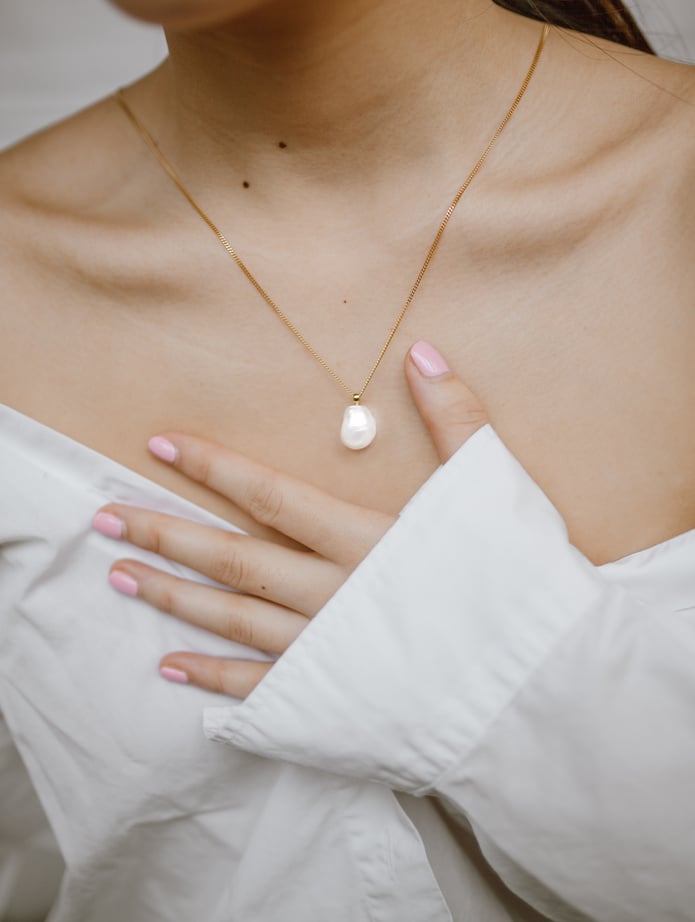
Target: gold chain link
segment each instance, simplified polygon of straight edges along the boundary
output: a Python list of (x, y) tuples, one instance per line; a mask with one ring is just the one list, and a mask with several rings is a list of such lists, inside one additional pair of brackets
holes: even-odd
[(299, 331), (268, 294), (247, 267), (215, 223), (211, 220), (185, 186), (152, 137), (132, 111), (124, 97), (123, 88), (119, 88), (115, 95), (122, 108), (176, 186), (199, 215), (214, 233), (249, 281), (264, 300), (288, 327), (299, 341), (342, 387), (350, 393), (355, 403), (359, 402), (376, 371), (413, 299), (438, 247), (445, 230), (459, 201), (483, 165), (495, 143), (510, 120), (524, 95), (538, 64), (550, 27), (545, 23), (531, 66), (514, 101), (476, 164), (455, 195), (439, 227), (422, 266), (396, 321), (385, 343), (359, 392), (353, 392), (338, 375), (305, 339)]

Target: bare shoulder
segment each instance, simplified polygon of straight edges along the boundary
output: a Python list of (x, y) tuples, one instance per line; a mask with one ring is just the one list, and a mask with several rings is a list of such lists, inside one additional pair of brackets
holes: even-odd
[[(645, 95), (645, 121), (649, 116), (652, 107), (656, 110), (652, 128), (644, 147), (644, 181), (651, 183), (651, 188), (644, 188), (644, 199), (654, 201), (655, 220), (651, 230), (654, 235), (661, 235), (663, 245), (673, 254), (674, 289), (681, 296), (675, 299), (692, 319), (695, 302), (695, 261), (693, 257), (693, 245), (695, 241), (695, 66), (676, 63), (642, 55), (640, 77), (653, 83), (656, 95), (652, 99), (650, 108)], [(656, 206), (656, 196), (661, 196), (662, 205), (659, 211)], [(695, 394), (695, 364), (692, 369)]]
[(68, 209), (76, 214), (97, 204), (97, 199), (104, 199), (118, 186), (121, 176), (113, 168), (118, 159), (115, 150), (123, 136), (122, 126), (113, 116), (114, 101), (108, 97), (20, 141), (0, 154), (0, 187), (4, 206), (10, 207), (15, 218), (21, 211), (28, 217), (31, 212), (41, 211), (44, 215), (57, 216)]
[(19, 353), (27, 340), (26, 328), (42, 329), (48, 321), (46, 306), (50, 300), (59, 301), (63, 291), (71, 289), (70, 278), (74, 279), (80, 267), (76, 255), (88, 240), (99, 211), (113, 194), (119, 179), (118, 170), (109, 151), (113, 149), (115, 122), (108, 116), (109, 102), (103, 101), (21, 141), (0, 154), (0, 284), (3, 294), (0, 310), (4, 335), (0, 347), (0, 383), (4, 394), (19, 371)]
[[(553, 27), (550, 66), (555, 69), (551, 102), (557, 113), (553, 148), (547, 156), (560, 164), (560, 173), (571, 158), (578, 173), (590, 178), (591, 199), (612, 201), (617, 208), (630, 207), (639, 220), (649, 223), (656, 242), (680, 248), (692, 242), (695, 225), (695, 65), (671, 61), (592, 36)], [(695, 272), (695, 264), (690, 255), (683, 260), (683, 270)]]
[(131, 213), (136, 193), (129, 194), (134, 161), (138, 151), (112, 97), (107, 97), (69, 117), (32, 135), (0, 153), (0, 235), (13, 260), (29, 258), (34, 265), (50, 262), (50, 253), (67, 241), (70, 232), (78, 236), (80, 228), (92, 230), (100, 222), (117, 222), (120, 215)]
[[(568, 65), (574, 75), (575, 130), (564, 143), (583, 151), (585, 184), (581, 186), (585, 200), (591, 200), (601, 217), (601, 252), (621, 266), (630, 279), (636, 305), (645, 290), (662, 292), (658, 304), (646, 299), (644, 309), (657, 313), (665, 325), (692, 339), (695, 333), (693, 244), (695, 240), (695, 65), (676, 62), (599, 39), (560, 29), (555, 36), (557, 48), (564, 43)], [(690, 392), (695, 396), (695, 364), (689, 364)]]
[[(585, 96), (587, 110), (593, 112), (599, 121), (599, 126), (610, 124), (628, 140), (631, 134), (641, 141), (652, 141), (655, 147), (648, 152), (656, 157), (660, 152), (664, 162), (671, 162), (695, 151), (695, 65), (668, 60), (606, 40), (563, 29), (556, 29), (556, 41), (564, 43), (570, 61)], [(682, 160), (683, 168), (691, 168), (692, 164)]]
[(156, 261), (155, 235), (148, 231), (152, 213), (147, 206), (157, 198), (157, 188), (143, 179), (138, 165), (143, 153), (133, 141), (132, 131), (110, 96), (22, 141), (0, 153), (0, 289), (4, 293), (0, 305), (0, 402), (32, 405), (32, 389), (40, 387), (26, 372), (26, 357), (31, 351), (34, 365), (59, 365), (64, 350), (55, 344), (76, 342), (85, 326), (85, 317), (101, 304), (103, 324), (108, 320), (103, 308), (110, 298), (127, 294), (127, 286), (139, 283), (137, 268), (144, 254)]
[(0, 307), (4, 319), (9, 313), (16, 327), (29, 310), (34, 310), (50, 296), (57, 303), (66, 304), (84, 295), (137, 281), (137, 267), (145, 254), (157, 269), (158, 243), (163, 239), (151, 231), (169, 201), (161, 193), (166, 184), (155, 172), (141, 169), (150, 156), (136, 138), (113, 97), (108, 96), (90, 106), (34, 134), (0, 153), (0, 280), (5, 296)]
[(35, 287), (66, 272), (71, 263), (70, 257), (80, 244), (83, 232), (87, 232), (115, 199), (122, 177), (117, 158), (114, 154), (119, 126), (110, 114), (110, 102), (105, 100), (23, 140), (0, 154), (0, 272), (8, 298), (3, 300), (3, 309), (28, 297)]
[(646, 85), (651, 83), (657, 91), (685, 98), (690, 93), (690, 104), (695, 103), (692, 94), (695, 90), (695, 65), (668, 59), (603, 38), (558, 26), (551, 26), (551, 32), (557, 48), (564, 46), (565, 50), (572, 50), (585, 61), (585, 78), (591, 71), (598, 82), (602, 84), (608, 76), (616, 89), (632, 88), (633, 94), (639, 94), (638, 85), (632, 79), (632, 75), (641, 78), (643, 91), (648, 92)]

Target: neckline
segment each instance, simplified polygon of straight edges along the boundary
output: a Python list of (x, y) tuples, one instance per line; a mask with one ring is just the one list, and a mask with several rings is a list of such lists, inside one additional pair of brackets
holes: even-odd
[[(232, 528), (243, 534), (249, 534), (244, 529), (211, 511), (127, 466), (56, 429), (4, 403), (0, 403), (0, 416), (5, 413), (18, 419), (25, 428), (33, 428), (40, 432), (44, 432), (69, 447), (73, 451), (95, 459), (137, 482), (150, 491), (158, 491), (174, 502), (186, 506), (200, 515), (208, 517), (213, 525), (217, 523), (227, 528)], [(660, 553), (695, 539), (695, 527), (657, 543), (624, 556), (597, 566), (598, 570), (629, 564), (649, 555)], [(0, 440), (4, 433), (0, 430)]]

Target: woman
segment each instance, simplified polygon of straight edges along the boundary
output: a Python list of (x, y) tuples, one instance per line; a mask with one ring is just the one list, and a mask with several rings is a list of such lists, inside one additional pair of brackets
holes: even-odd
[[(330, 920), (694, 919), (691, 733), (695, 534), (692, 267), (694, 70), (653, 57), (618, 2), (489, 4), (486, 0), (270, 3), (265, 0), (123, 0), (119, 6), (165, 26), (171, 56), (143, 80), (9, 150), (1, 159), (5, 304), (2, 344), (2, 626), (0, 703), (14, 809), (8, 905), (31, 872), (27, 809), (40, 836), (44, 810), (66, 865), (50, 920)], [(354, 393), (381, 356), (364, 399), (379, 425), (373, 444), (351, 451), (339, 439), (345, 383)], [(194, 202), (229, 238), (255, 280), (317, 354), (309, 354), (189, 206)], [(471, 178), (410, 305), (407, 294), (455, 191)], [(471, 172), (506, 113), (512, 114), (477, 174)], [(163, 167), (169, 162), (193, 199), (186, 202)], [(563, 24), (546, 34), (533, 12)]]

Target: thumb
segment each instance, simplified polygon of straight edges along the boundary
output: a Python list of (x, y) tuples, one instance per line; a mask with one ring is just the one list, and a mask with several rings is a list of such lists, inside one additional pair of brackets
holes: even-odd
[(445, 360), (433, 346), (424, 341), (417, 341), (410, 349), (405, 360), (406, 377), (417, 408), (430, 433), (442, 463), (446, 462), (471, 435), (489, 421), (481, 402), (465, 384), (449, 368)]

